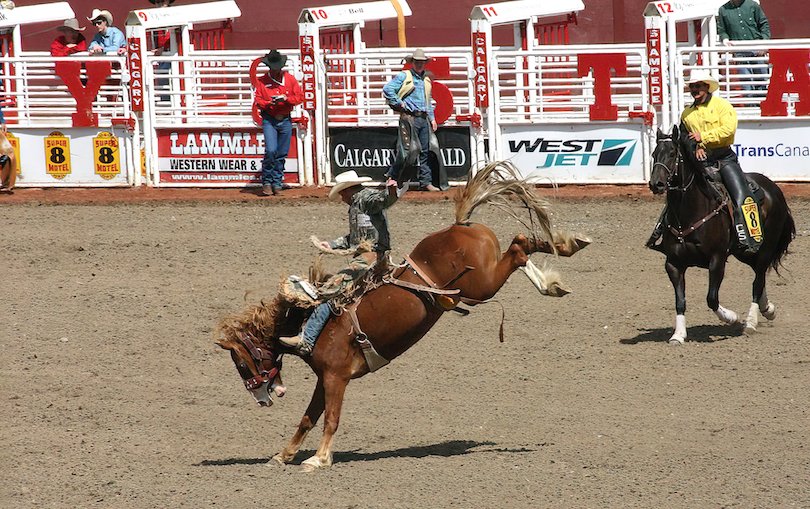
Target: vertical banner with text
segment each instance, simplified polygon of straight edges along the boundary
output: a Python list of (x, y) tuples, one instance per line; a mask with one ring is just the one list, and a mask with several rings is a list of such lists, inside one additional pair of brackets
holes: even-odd
[(475, 32), (472, 34), (473, 48), (473, 61), (475, 72), (475, 96), (476, 106), (480, 108), (485, 108), (489, 106), (488, 60), (487, 55), (487, 38), (485, 32)]

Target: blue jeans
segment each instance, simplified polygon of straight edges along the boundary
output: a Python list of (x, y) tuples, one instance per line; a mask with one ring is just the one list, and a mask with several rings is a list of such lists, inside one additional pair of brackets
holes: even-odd
[(280, 120), (271, 117), (267, 118), (263, 117), (262, 125), (265, 145), (265, 153), (262, 163), (262, 185), (270, 185), (277, 188), (281, 188), (282, 184), (285, 161), (288, 154), (292, 135), (292, 124), (290, 116), (287, 116)]
[(329, 303), (323, 303), (317, 306), (310, 317), (307, 321), (304, 327), (302, 337), (302, 341), (312, 347), (314, 347), (316, 341), (326, 324), (331, 314), (331, 309)]
[[(754, 83), (750, 80), (755, 79), (759, 80), (767, 74), (767, 68), (759, 67), (760, 62), (753, 60), (744, 60), (737, 62), (740, 65), (749, 65), (753, 67), (740, 67), (738, 71), (740, 75), (745, 75), (747, 78), (741, 78), (741, 84), (743, 89), (747, 91), (760, 90), (766, 90), (767, 88), (763, 82)], [(738, 52), (733, 55), (739, 58), (754, 58), (756, 55), (752, 52)]]

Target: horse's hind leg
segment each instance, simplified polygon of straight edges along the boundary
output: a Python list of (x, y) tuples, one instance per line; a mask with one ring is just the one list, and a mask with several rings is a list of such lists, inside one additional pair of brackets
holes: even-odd
[(314, 427), (324, 410), (324, 387), (319, 377), (309, 405), (294, 435), (287, 446), (279, 453), (273, 456), (273, 460), (280, 464), (285, 464), (291, 462), (300, 448), (309, 431)]
[(710, 260), (709, 267), (709, 287), (707, 295), (707, 305), (716, 315), (721, 321), (727, 324), (736, 324), (740, 323), (737, 313), (725, 308), (719, 304), (719, 290), (724, 277), (725, 268), (727, 259), (721, 256), (715, 256)]
[(342, 405), (346, 387), (348, 383), (348, 379), (343, 379), (336, 376), (328, 376), (324, 382), (326, 406), (324, 420), (324, 430), (321, 442), (316, 452), (313, 456), (302, 463), (303, 470), (306, 472), (311, 472), (318, 468), (327, 467), (331, 466), (333, 457), (332, 452), (332, 445), (333, 439), (338, 427)]
[(669, 260), (667, 260), (665, 267), (675, 292), (676, 316), (674, 332), (668, 342), (673, 345), (679, 345), (684, 343), (687, 336), (685, 316), (686, 303), (685, 296), (685, 277), (686, 267), (681, 267), (677, 266)]

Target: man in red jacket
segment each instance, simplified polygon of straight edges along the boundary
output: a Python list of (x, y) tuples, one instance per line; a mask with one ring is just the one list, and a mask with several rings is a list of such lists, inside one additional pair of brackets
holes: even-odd
[(261, 60), (269, 69), (268, 73), (259, 78), (259, 86), (255, 91), (254, 102), (261, 113), (265, 147), (265, 155), (262, 162), (262, 194), (266, 196), (275, 195), (287, 187), (282, 181), (285, 162), (288, 153), (292, 135), (291, 112), (294, 106), (304, 101), (299, 82), (289, 73), (282, 70), (288, 58), (273, 49)]
[(72, 18), (64, 21), (62, 26), (57, 27), (57, 31), (61, 34), (52, 42), (50, 49), (51, 55), (57, 57), (65, 57), (77, 53), (87, 51), (87, 43), (85, 38), (81, 33), (86, 27), (80, 27), (77, 18)]

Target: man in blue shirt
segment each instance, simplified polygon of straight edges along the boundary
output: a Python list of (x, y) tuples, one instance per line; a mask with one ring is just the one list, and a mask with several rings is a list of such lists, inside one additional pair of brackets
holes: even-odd
[(109, 11), (105, 10), (94, 9), (91, 14), (87, 19), (92, 22), (98, 32), (93, 38), (88, 48), (89, 54), (94, 55), (98, 54), (115, 53), (119, 55), (125, 54), (126, 50), (126, 39), (122, 31), (117, 28), (112, 26), (113, 19), (112, 15)]
[[(400, 72), (389, 82), (383, 88), (383, 94), (389, 105), (396, 111), (400, 112), (400, 132), (404, 121), (412, 126), (410, 131), (417, 135), (420, 145), (418, 178), (420, 190), (435, 192), (440, 190), (432, 184), (431, 170), (428, 164), (430, 138), (431, 132), (437, 129), (431, 97), (432, 80), (426, 73), (425, 69), (428, 59), (422, 49), (417, 49), (411, 56), (406, 59), (411, 65), (411, 69)], [(399, 181), (399, 174), (403, 169), (395, 162), (388, 171), (387, 176)]]

